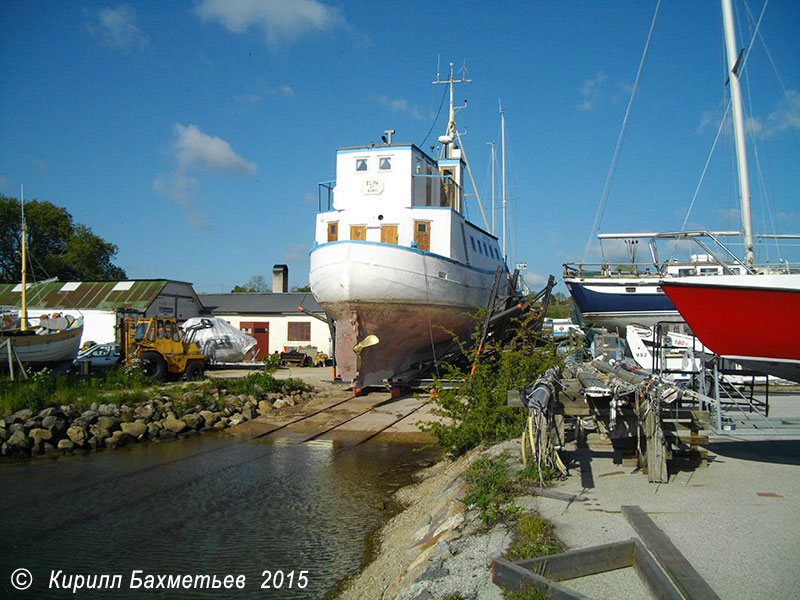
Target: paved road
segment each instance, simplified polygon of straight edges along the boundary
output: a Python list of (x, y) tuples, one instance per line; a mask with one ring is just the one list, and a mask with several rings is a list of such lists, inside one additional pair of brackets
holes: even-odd
[[(579, 449), (572, 453), (571, 476), (556, 488), (560, 491), (585, 494), (590, 501), (570, 504), (561, 501), (537, 497), (532, 505), (554, 525), (558, 536), (571, 548), (580, 548), (637, 537), (620, 510), (621, 505), (639, 505), (668, 536), (720, 598), (800, 598), (800, 437), (749, 437), (735, 436), (711, 436), (707, 446), (711, 459), (707, 466), (679, 471), (672, 470), (668, 484), (650, 484), (645, 475), (616, 463), (611, 454)], [(636, 574), (626, 571), (574, 581), (570, 586), (594, 598), (629, 598), (648, 597)], [(775, 407), (775, 413), (800, 414), (800, 395), (784, 399), (784, 405)]]

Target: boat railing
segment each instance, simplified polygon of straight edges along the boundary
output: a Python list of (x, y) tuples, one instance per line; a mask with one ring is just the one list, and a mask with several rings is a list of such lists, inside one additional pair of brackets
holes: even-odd
[(318, 212), (324, 212), (333, 210), (334, 189), (336, 184), (336, 180), (331, 180), (318, 183)]
[(563, 277), (567, 278), (598, 277), (619, 277), (628, 275), (632, 277), (645, 277), (650, 276), (657, 277), (661, 277), (661, 273), (650, 263), (564, 263), (564, 268)]

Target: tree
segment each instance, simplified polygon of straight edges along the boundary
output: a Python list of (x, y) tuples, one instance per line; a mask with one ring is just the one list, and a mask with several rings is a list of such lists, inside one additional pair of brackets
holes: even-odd
[[(27, 244), (28, 266), (26, 271), (32, 275), (32, 279), (42, 279), (54, 277), (64, 281), (97, 281), (126, 279), (125, 271), (111, 262), (118, 252), (118, 246), (107, 242), (92, 232), (91, 227), (75, 222), (68, 211), (49, 202), (34, 200), (25, 203), (25, 217), (27, 228)], [(0, 279), (7, 281), (21, 281), (21, 211), (18, 199), (0, 195)]]
[(306, 286), (295, 287), (292, 291), (299, 292), (311, 292), (311, 290), (310, 285), (304, 285)]
[(270, 286), (265, 277), (260, 275), (255, 275), (248, 280), (248, 282), (243, 285), (236, 285), (231, 291), (231, 293), (265, 293), (270, 291)]

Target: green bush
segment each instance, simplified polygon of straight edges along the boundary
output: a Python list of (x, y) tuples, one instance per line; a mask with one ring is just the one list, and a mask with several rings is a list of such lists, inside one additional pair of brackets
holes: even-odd
[(430, 390), (435, 414), (443, 418), (439, 421), (418, 424), (421, 430), (430, 432), (449, 456), (456, 457), (475, 447), (519, 436), (524, 429), (526, 414), (525, 409), (507, 407), (507, 391), (531, 384), (543, 371), (558, 363), (558, 357), (553, 346), (532, 333), (531, 324), (536, 315), (532, 315), (526, 319), (512, 323), (510, 339), (502, 345), (490, 342), (484, 345), (481, 354), (477, 353), (479, 325), (473, 332), (470, 342), (462, 345), (463, 356), (472, 359), (472, 365), (448, 363), (441, 366), (441, 375), (435, 378)]

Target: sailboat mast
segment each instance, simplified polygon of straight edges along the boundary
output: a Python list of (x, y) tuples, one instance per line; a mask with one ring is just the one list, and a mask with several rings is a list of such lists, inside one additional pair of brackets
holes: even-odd
[(501, 120), (501, 173), (502, 171), (501, 182), (502, 226), (503, 259), (507, 260), (506, 245), (506, 208), (507, 204), (506, 187), (506, 163), (505, 140), (505, 124), (504, 109), (501, 104), (500, 108)]
[(725, 32), (726, 49), (734, 128), (734, 134), (737, 159), (742, 227), (745, 250), (744, 262), (751, 270), (755, 265), (755, 257), (750, 204), (750, 193), (746, 151), (741, 93), (739, 78), (739, 71), (741, 58), (736, 41), (731, 0), (722, 0), (723, 23)]
[(494, 236), (495, 232), (495, 186), (496, 188), (495, 179), (495, 142), (493, 141), (488, 143), (491, 145), (491, 179), (492, 201), (492, 227), (491, 232)]
[(21, 275), (21, 302), (20, 329), (23, 331), (27, 330), (27, 316), (26, 281), (26, 264), (27, 260), (26, 253), (26, 224), (24, 214), (24, 189), (21, 184), (21, 198), (20, 202), (21, 206), (21, 258), (22, 262)]

